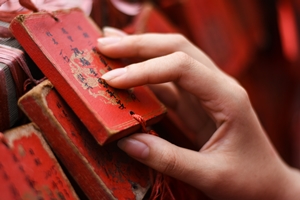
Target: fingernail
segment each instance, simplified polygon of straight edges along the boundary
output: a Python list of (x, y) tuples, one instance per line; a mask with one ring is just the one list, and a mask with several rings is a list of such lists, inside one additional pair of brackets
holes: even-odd
[(102, 45), (108, 45), (116, 43), (120, 41), (121, 39), (121, 37), (113, 36), (109, 37), (104, 37), (98, 38), (98, 43), (100, 43)]
[(144, 159), (148, 157), (149, 153), (149, 147), (144, 143), (134, 139), (130, 138), (126, 138), (119, 140), (117, 144), (120, 149), (124, 151), (130, 156), (141, 159)]
[(119, 68), (112, 70), (108, 72), (103, 75), (102, 76), (101, 78), (105, 80), (110, 80), (122, 75), (126, 73), (127, 69), (126, 67), (122, 68)]
[(119, 29), (111, 27), (104, 27), (103, 30), (104, 35), (107, 36), (117, 36), (122, 37), (127, 35), (126, 33)]

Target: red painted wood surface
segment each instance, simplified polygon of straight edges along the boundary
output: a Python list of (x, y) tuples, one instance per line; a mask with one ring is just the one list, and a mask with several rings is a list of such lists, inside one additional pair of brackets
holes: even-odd
[(19, 16), (12, 21), (10, 28), (16, 38), (35, 62), (49, 80), (53, 83), (57, 90), (68, 103), (95, 138), (99, 144), (103, 144), (115, 140), (138, 130), (139, 126), (138, 122), (131, 117), (130, 110), (142, 116), (146, 120), (148, 125), (152, 124), (160, 120), (166, 111), (166, 109), (146, 87), (137, 87), (130, 90), (120, 90), (114, 89), (109, 86), (101, 79), (101, 75), (112, 68), (121, 67), (122, 63), (108, 59), (96, 52), (95, 47), (97, 42), (97, 38), (101, 37), (101, 33), (97, 28), (84, 14), (79, 8), (66, 11), (58, 11), (54, 13), (55, 19), (47, 13), (41, 13)]
[(4, 137), (10, 146), (6, 146), (1, 140), (0, 145), (0, 199), (45, 199), (78, 199), (72, 187), (64, 174), (52, 152), (39, 131), (31, 123), (5, 132)]
[(128, 156), (118, 148), (116, 144), (112, 143), (101, 147), (94, 139), (66, 103), (53, 88), (52, 84), (48, 81), (45, 81), (34, 88), (20, 99), (19, 103), (21, 108), (32, 121), (39, 126), (53, 150), (78, 184), (90, 199), (142, 199), (150, 187), (150, 179), (149, 168), (139, 163)]

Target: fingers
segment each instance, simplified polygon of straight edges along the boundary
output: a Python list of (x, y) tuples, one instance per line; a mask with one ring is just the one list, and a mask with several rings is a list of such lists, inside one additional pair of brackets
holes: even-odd
[(103, 75), (102, 78), (106, 80), (109, 85), (118, 88), (128, 88), (141, 85), (163, 83), (172, 81), (188, 92), (196, 96), (214, 121), (218, 123), (217, 127), (223, 122), (228, 120), (229, 116), (234, 117), (235, 111), (240, 113), (251, 107), (247, 94), (243, 88), (233, 80), (220, 71), (216, 71), (206, 67), (201, 63), (188, 56), (188, 55), (182, 52), (177, 52), (161, 57), (151, 59), (144, 62), (133, 64), (123, 68), (112, 70)]
[[(151, 59), (144, 62), (133, 64), (123, 68), (112, 70), (103, 75), (102, 78), (106, 80), (108, 84), (114, 87), (119, 88), (129, 88), (142, 85), (164, 83), (173, 81), (189, 92), (195, 94), (199, 97), (202, 97), (212, 93), (211, 91), (217, 89), (215, 85), (219, 84), (215, 74), (210, 70), (204, 66), (200, 63), (191, 58), (186, 54), (182, 52), (176, 52), (171, 54), (161, 57)], [(198, 87), (203, 85), (206, 87)]]
[[(98, 49), (103, 53), (111, 57), (134, 57), (151, 58), (168, 54), (173, 53), (178, 45), (178, 39), (176, 39), (172, 36), (168, 34), (161, 35), (153, 34), (145, 34), (141, 35), (130, 35), (125, 37), (121, 37), (119, 42), (109, 43), (105, 42), (109, 37), (103, 38), (98, 38)], [(155, 51), (152, 50), (155, 49)]]
[[(169, 82), (174, 81), (179, 82), (181, 78), (187, 74), (191, 75), (194, 73), (198, 73), (199, 70), (197, 68), (200, 64), (195, 62), (194, 60), (184, 53), (180, 52), (177, 52), (161, 57), (151, 59), (144, 62), (133, 64), (123, 68), (112, 70), (103, 75), (102, 78), (106, 80), (111, 86), (119, 88), (128, 88), (141, 85), (150, 84), (155, 84)], [(187, 84), (188, 80), (182, 83), (183, 84)], [(210, 70), (202, 70), (207, 72), (206, 73)], [(183, 78), (189, 78), (188, 76)]]
[(103, 37), (98, 39), (98, 43), (97, 47), (99, 51), (107, 56), (114, 58), (140, 58), (147, 59), (162, 56), (173, 53), (177, 51), (182, 51), (189, 55), (195, 59), (202, 62), (205, 66), (217, 69), (214, 63), (201, 51), (180, 34), (152, 34), (130, 35), (126, 36), (126, 34), (119, 31), (116, 35), (117, 29), (106, 28), (106, 31), (104, 28), (104, 35), (109, 37)]
[[(204, 180), (208, 176), (201, 173), (209, 170), (205, 169), (207, 164), (205, 156), (203, 156), (198, 152), (178, 147), (158, 137), (147, 134), (136, 134), (123, 139), (118, 142), (118, 146), (130, 156), (158, 171), (173, 177), (181, 180), (195, 186), (201, 187), (200, 180)], [(200, 164), (203, 163), (204, 165)]]

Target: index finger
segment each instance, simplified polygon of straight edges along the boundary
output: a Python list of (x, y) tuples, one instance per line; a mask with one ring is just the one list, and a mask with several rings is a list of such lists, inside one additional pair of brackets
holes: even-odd
[(109, 57), (116, 58), (140, 58), (147, 59), (167, 55), (179, 51), (183, 52), (187, 54), (196, 60), (201, 61), (205, 66), (216, 69), (216, 65), (211, 61), (205, 53), (200, 50), (189, 41), (183, 36), (179, 34), (163, 34), (147, 33), (149, 34), (131, 35), (118, 36), (108, 37), (103, 37), (98, 39), (98, 43), (97, 47), (100, 52)]
[(245, 110), (251, 107), (247, 100), (247, 95), (240, 85), (238, 84), (232, 79), (220, 71), (213, 70), (205, 66), (201, 63), (190, 57), (186, 54), (182, 52), (175, 52), (175, 53), (145, 61), (145, 62), (133, 64), (126, 67), (112, 70), (103, 75), (102, 77), (110, 85), (117, 88), (128, 88), (141, 85), (163, 83), (172, 81), (187, 91), (193, 94), (197, 97), (213, 119), (217, 124), (219, 126), (230, 118), (236, 118), (231, 115), (239, 115), (245, 112)]

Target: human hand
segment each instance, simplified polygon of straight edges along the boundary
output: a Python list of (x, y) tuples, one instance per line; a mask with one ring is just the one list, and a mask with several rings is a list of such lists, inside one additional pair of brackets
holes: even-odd
[[(142, 133), (132, 135), (119, 141), (119, 147), (129, 155), (141, 162), (161, 172), (183, 181), (199, 189), (213, 199), (295, 199), (300, 197), (300, 176), (298, 172), (290, 168), (281, 160), (271, 144), (259, 122), (248, 97), (247, 93), (238, 82), (217, 68), (213, 62), (200, 50), (183, 37), (176, 34), (147, 34), (127, 36), (123, 34), (104, 34), (108, 36), (99, 40), (98, 48), (101, 53), (114, 58), (136, 57), (149, 60), (129, 65), (123, 68), (113, 70), (102, 76), (111, 86), (118, 88), (128, 88), (141, 85), (166, 83), (167, 93), (176, 98), (170, 101), (167, 95), (159, 97), (166, 103), (176, 110), (181, 102), (181, 92), (192, 95), (194, 104), (188, 104), (184, 107), (191, 106), (184, 112), (195, 111), (190, 115), (185, 115), (190, 127), (199, 133), (206, 132), (213, 132), (212, 136), (198, 152), (178, 147), (158, 137)], [(180, 109), (178, 113), (183, 113)], [(183, 102), (187, 102), (185, 98)]]
[[(214, 122), (209, 118), (196, 97), (192, 94), (183, 89), (177, 85), (171, 82), (165, 82), (167, 83), (153, 84), (147, 84), (150, 88), (156, 95), (168, 108), (168, 115), (171, 119), (176, 121), (175, 123), (180, 127), (182, 132), (189, 138), (191, 139), (195, 146), (201, 147), (208, 139), (216, 129)], [(120, 48), (121, 58), (133, 58), (134, 61), (147, 59), (161, 55), (166, 55), (170, 53), (168, 48), (166, 53), (164, 50), (158, 50), (157, 53), (152, 55), (151, 51), (144, 53), (138, 58), (133, 55), (126, 55), (126, 50)], [(119, 40), (121, 36), (126, 36), (126, 34), (120, 31), (116, 29), (109, 28), (105, 28), (104, 35), (109, 36), (108, 40), (113, 39)], [(207, 65), (210, 65), (212, 68), (216, 66), (203, 54), (199, 55), (195, 55), (195, 57), (200, 55), (203, 60), (207, 59)], [(194, 53), (196, 48), (194, 49), (187, 49), (191, 55)], [(156, 46), (150, 47), (151, 48), (158, 48), (157, 44), (152, 43)], [(114, 57), (115, 53), (113, 52), (110, 56)], [(161, 43), (161, 47), (166, 45)]]

